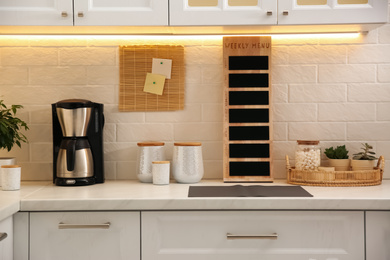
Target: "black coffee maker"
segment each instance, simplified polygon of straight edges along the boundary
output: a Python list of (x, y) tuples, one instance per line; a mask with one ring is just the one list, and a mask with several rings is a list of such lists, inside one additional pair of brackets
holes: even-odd
[(53, 183), (60, 186), (75, 186), (88, 185), (104, 182), (103, 133), (104, 120), (103, 109), (103, 104), (95, 103), (88, 100), (78, 99), (68, 99), (52, 104), (53, 140)]

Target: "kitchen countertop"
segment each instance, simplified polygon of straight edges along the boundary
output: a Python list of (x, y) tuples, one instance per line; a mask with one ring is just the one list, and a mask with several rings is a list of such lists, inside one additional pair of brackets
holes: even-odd
[[(8, 197), (11, 201), (20, 199), (20, 211), (46, 211), (69, 210), (192, 210), (213, 210), (246, 209), (250, 210), (257, 209), (316, 209), (339, 210), (390, 210), (390, 180), (383, 181), (382, 185), (365, 187), (322, 187), (302, 186), (315, 197), (240, 197), (218, 198), (188, 198), (188, 190), (190, 185), (203, 186), (229, 186), (234, 185), (238, 183), (224, 183), (220, 180), (204, 180), (197, 184), (183, 184), (173, 183), (161, 186), (135, 181), (107, 181), (103, 184), (79, 187), (58, 187), (49, 182), (23, 182), (21, 190), (16, 192), (1, 191), (1, 198)], [(241, 185), (289, 185), (284, 181), (277, 181), (273, 183), (247, 183)], [(13, 197), (12, 193), (16, 193)]]
[[(185, 184), (171, 183), (167, 185), (161, 186), (135, 181), (107, 181), (103, 184), (79, 187), (58, 187), (49, 182), (22, 182), (21, 191), (0, 191), (0, 220), (5, 218), (19, 211), (87, 211), (110, 210), (390, 210), (390, 180), (384, 180), (382, 185), (365, 187), (321, 187), (301, 186), (314, 196), (312, 197), (262, 197), (188, 198), (188, 192), (189, 186), (228, 186), (235, 185), (239, 183), (225, 183), (221, 180), (203, 180), (197, 184)], [(284, 181), (277, 181), (273, 183), (247, 183), (241, 185), (289, 185)]]

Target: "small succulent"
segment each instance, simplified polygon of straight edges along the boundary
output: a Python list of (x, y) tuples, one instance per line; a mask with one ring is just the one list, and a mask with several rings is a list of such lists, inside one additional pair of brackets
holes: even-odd
[(369, 150), (373, 149), (373, 147), (367, 143), (362, 144), (362, 148), (363, 152), (355, 153), (353, 159), (356, 160), (373, 160), (378, 159), (375, 156), (375, 152)]
[(334, 147), (326, 148), (324, 152), (327, 157), (327, 158), (332, 159), (347, 159), (349, 158), (348, 153), (349, 152), (346, 148), (345, 145), (341, 145), (343, 146), (337, 146), (335, 149)]

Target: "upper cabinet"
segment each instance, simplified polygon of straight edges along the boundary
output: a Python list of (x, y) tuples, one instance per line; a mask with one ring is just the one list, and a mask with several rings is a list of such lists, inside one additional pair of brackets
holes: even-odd
[(277, 22), (277, 1), (273, 0), (170, 0), (170, 25), (253, 25), (275, 25)]
[(74, 0), (74, 25), (103, 25), (107, 26), (114, 25), (135, 26), (140, 25), (147, 26), (168, 25), (168, 0)]
[(33, 0), (35, 1), (27, 0), (0, 0), (0, 24), (3, 25), (73, 25), (73, 7), (72, 0)]
[(385, 23), (387, 20), (388, 1), (382, 0), (277, 0), (176, 0), (170, 0), (170, 25), (270, 25), (274, 24), (283, 25), (332, 24), (373, 23)]
[(382, 23), (387, 21), (387, 15), (388, 1), (382, 0), (278, 0), (278, 24), (287, 25), (316, 24), (333, 24), (356, 23)]
[[(259, 32), (267, 29), (271, 32), (277, 32), (280, 28), (297, 27), (309, 25), (326, 25), (330, 26), (339, 25), (347, 25), (351, 27), (344, 31), (357, 31), (352, 24), (373, 28), (387, 22), (388, 12), (388, 0), (382, 0), (33, 0), (0, 0), (0, 25), (25, 25), (46, 26), (44, 33), (48, 33), (49, 27), (62, 26), (88, 26), (100, 26), (114, 31), (121, 30), (126, 27), (133, 27), (139, 33), (155, 27), (162, 26), (150, 33), (167, 34), (177, 33), (181, 34), (196, 33), (200, 34), (211, 28), (224, 29), (219, 31), (225, 33), (231, 30), (235, 33), (245, 33), (245, 28)], [(189, 29), (181, 26), (195, 26), (199, 27)], [(9, 29), (11, 34), (20, 28)], [(7, 32), (7, 28), (3, 28), (2, 33)], [(131, 33), (128, 28), (123, 33)], [(30, 27), (26, 33), (32, 33)], [(145, 26), (136, 28), (134, 26)]]
[(33, 0), (0, 0), (0, 25), (91, 25), (95, 26), (102, 25), (125, 25), (129, 26), (144, 25), (150, 26), (159, 25), (168, 25), (168, 0)]

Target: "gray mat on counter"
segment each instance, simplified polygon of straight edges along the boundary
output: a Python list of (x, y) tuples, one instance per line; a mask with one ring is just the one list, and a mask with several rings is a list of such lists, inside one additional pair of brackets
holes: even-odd
[(314, 197), (312, 195), (300, 186), (269, 186), (255, 185), (249, 186), (237, 185), (232, 186), (190, 186), (189, 189), (188, 197)]

